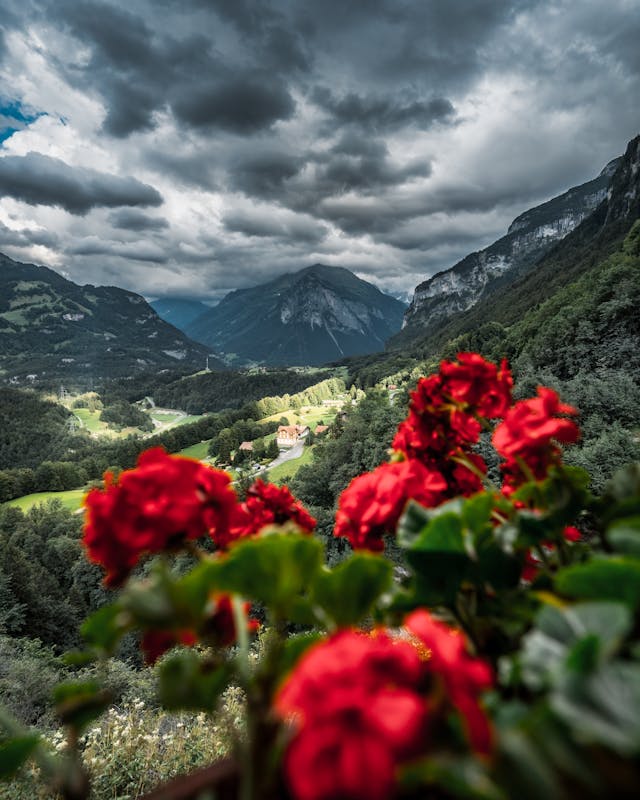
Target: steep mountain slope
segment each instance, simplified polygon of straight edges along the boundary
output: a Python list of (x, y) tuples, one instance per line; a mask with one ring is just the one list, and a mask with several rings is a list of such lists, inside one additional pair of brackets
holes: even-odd
[(234, 291), (187, 327), (188, 335), (237, 362), (258, 362), (275, 365), (316, 365), (351, 355), (369, 353), (382, 349), (386, 340), (400, 329), (404, 307), (401, 302), (381, 292), (371, 284), (358, 278), (346, 269), (316, 264), (292, 274), (287, 274), (261, 286)]
[(79, 286), (46, 267), (20, 263), (0, 254), (0, 381), (14, 383), (48, 382), (66, 379), (85, 384), (99, 378), (130, 375), (144, 370), (204, 366), (207, 350), (161, 319), (140, 295), (114, 287)]
[(491, 322), (510, 325), (521, 319), (528, 310), (551, 297), (561, 288), (575, 280), (619, 248), (634, 222), (640, 215), (640, 135), (629, 142), (624, 156), (611, 163), (617, 165), (609, 181), (609, 187), (603, 200), (593, 212), (533, 264), (511, 273), (508, 280), (496, 281), (490, 292), (485, 292), (471, 308), (432, 323), (427, 318), (422, 325), (417, 316), (402, 332), (388, 343), (390, 349), (415, 348), (422, 353), (437, 353), (449, 341), (463, 334), (470, 333)]
[(417, 286), (410, 306), (406, 313), (403, 330), (394, 343), (406, 342), (412, 339), (418, 330), (422, 334), (439, 329), (446, 320), (471, 308), (482, 299), (490, 296), (525, 274), (551, 247), (579, 225), (605, 198), (612, 178), (621, 159), (616, 159), (609, 163), (596, 179), (574, 188), (547, 202), (525, 212), (512, 222), (506, 235), (484, 250), (470, 254), (453, 267), (436, 275)]
[(188, 299), (173, 297), (165, 297), (149, 302), (150, 305), (162, 319), (184, 332), (185, 328), (199, 316), (209, 310), (210, 306), (197, 300)]

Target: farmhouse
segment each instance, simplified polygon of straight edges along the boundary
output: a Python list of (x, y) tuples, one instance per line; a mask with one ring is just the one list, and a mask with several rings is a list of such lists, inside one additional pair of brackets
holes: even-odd
[(279, 447), (290, 447), (296, 444), (298, 441), (307, 437), (310, 431), (309, 426), (295, 425), (290, 426), (279, 426), (277, 431), (276, 440)]
[(245, 451), (252, 452), (253, 450), (253, 443), (250, 441), (244, 441), (240, 444), (239, 449), (241, 451)]

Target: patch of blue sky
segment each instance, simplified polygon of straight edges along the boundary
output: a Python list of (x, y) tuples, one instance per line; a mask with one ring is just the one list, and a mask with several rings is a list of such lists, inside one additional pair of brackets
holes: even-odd
[(33, 112), (17, 100), (8, 101), (0, 99), (0, 146), (16, 132), (22, 130), (39, 118), (44, 115), (44, 112)]

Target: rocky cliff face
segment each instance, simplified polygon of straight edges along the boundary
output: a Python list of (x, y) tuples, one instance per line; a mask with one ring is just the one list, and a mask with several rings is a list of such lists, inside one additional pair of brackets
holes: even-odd
[(607, 196), (613, 176), (621, 160), (615, 159), (607, 165), (598, 177), (524, 213), (515, 219), (509, 227), (507, 234), (484, 250), (471, 254), (450, 269), (437, 274), (417, 287), (403, 323), (403, 328), (419, 328), (424, 331), (431, 330), (453, 315), (468, 310), (482, 298), (522, 276), (556, 243), (577, 227)]
[(318, 264), (254, 288), (232, 292), (215, 307), (200, 317), (186, 329), (191, 337), (225, 354), (231, 363), (256, 362), (277, 365), (316, 365), (351, 355), (371, 353), (383, 349), (385, 341), (400, 329), (405, 306), (345, 269)]

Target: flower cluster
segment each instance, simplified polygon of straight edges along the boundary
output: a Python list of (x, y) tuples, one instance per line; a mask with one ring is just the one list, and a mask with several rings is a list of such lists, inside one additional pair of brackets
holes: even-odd
[(285, 756), (284, 769), (293, 794), (299, 800), (328, 800), (339, 796), (353, 800), (382, 800), (393, 795), (398, 767), (424, 752), (428, 731), (452, 709), (461, 715), (471, 747), (479, 754), (490, 754), (492, 742), (491, 728), (479, 700), (479, 694), (492, 686), (491, 670), (484, 662), (468, 655), (462, 634), (432, 618), (427, 611), (419, 610), (410, 615), (404, 624), (410, 638), (392, 637), (388, 631), (379, 630), (370, 635), (354, 631), (343, 631), (312, 647), (299, 661), (278, 695), (276, 705), (281, 716), (292, 721), (294, 732)]
[(231, 480), (227, 473), (211, 468), (195, 460), (169, 455), (161, 448), (154, 448), (144, 452), (138, 459), (137, 468), (125, 471), (115, 481), (112, 475), (105, 474), (105, 490), (93, 489), (86, 496), (87, 519), (85, 524), (84, 541), (90, 560), (106, 568), (106, 585), (115, 586), (121, 584), (136, 565), (143, 554), (157, 553), (178, 547), (188, 540), (194, 540), (208, 533), (216, 543), (223, 546), (227, 543), (229, 527), (237, 505), (237, 498), (230, 484)]
[(282, 717), (292, 719), (295, 732), (285, 755), (284, 770), (293, 794), (298, 800), (328, 800), (339, 797), (355, 800), (384, 800), (392, 795), (398, 765), (420, 752), (427, 724), (427, 704), (417, 691), (424, 670), (417, 649), (382, 632), (369, 636), (353, 631), (344, 631), (313, 647), (302, 657), (277, 697), (277, 709)]
[(373, 551), (382, 551), (384, 547), (382, 536), (386, 533), (393, 531), (408, 500), (413, 499), (426, 506), (437, 505), (444, 496), (447, 485), (443, 476), (436, 470), (430, 470), (417, 460), (409, 460), (382, 465), (370, 473), (355, 478), (341, 496), (334, 529), (335, 536), (347, 537), (355, 549), (363, 548)]
[(555, 442), (574, 443), (579, 437), (579, 430), (575, 422), (565, 417), (577, 415), (577, 410), (571, 406), (560, 403), (558, 395), (550, 388), (538, 387), (538, 397), (516, 403), (507, 413), (502, 423), (496, 427), (493, 437), (493, 443), (496, 449), (506, 460), (502, 467), (504, 478), (503, 490), (507, 495), (529, 480), (545, 478), (551, 465), (560, 463), (561, 451)]
[(281, 487), (266, 483), (259, 479), (248, 490), (246, 500), (238, 508), (230, 529), (231, 538), (236, 539), (256, 534), (264, 527), (270, 525), (281, 525), (291, 521), (301, 530), (306, 533), (310, 533), (315, 529), (316, 521), (296, 499), (286, 486)]
[(413, 499), (425, 506), (433, 507), (453, 496), (468, 496), (482, 489), (481, 475), (486, 473), (486, 463), (470, 449), (478, 442), (483, 420), (504, 416), (510, 406), (513, 381), (505, 361), (498, 367), (474, 353), (459, 353), (457, 362), (443, 361), (437, 374), (421, 379), (411, 395), (409, 414), (399, 427), (392, 445), (399, 457), (406, 460), (382, 465), (372, 473), (356, 478), (340, 496), (334, 535), (347, 537), (354, 548), (383, 549), (382, 534), (393, 530), (408, 500)]
[(286, 489), (257, 480), (250, 489), (245, 503), (239, 504), (228, 474), (193, 459), (168, 454), (161, 448), (153, 448), (144, 452), (139, 458), (136, 468), (122, 472), (116, 481), (111, 473), (105, 473), (105, 490), (92, 489), (84, 499), (87, 515), (84, 531), (84, 543), (90, 560), (102, 566), (107, 572), (105, 583), (110, 586), (118, 586), (127, 578), (142, 556), (180, 548), (185, 542), (209, 535), (219, 550), (225, 550), (237, 539), (257, 533), (266, 525), (291, 521), (304, 531), (311, 532), (316, 522)]

